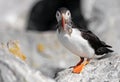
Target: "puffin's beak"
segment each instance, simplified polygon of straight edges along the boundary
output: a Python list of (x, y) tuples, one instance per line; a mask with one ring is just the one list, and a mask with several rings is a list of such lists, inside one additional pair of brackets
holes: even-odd
[(65, 24), (65, 19), (63, 15), (62, 16), (62, 26), (64, 30)]

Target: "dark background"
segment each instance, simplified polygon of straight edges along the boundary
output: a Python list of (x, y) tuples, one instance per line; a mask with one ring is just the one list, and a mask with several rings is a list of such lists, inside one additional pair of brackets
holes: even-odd
[(80, 7), (81, 1), (79, 0), (42, 0), (44, 1), (40, 1), (34, 5), (34, 6), (31, 10), (31, 11), (28, 23), (27, 29), (30, 30), (46, 31), (51, 30), (56, 30), (56, 29), (55, 25), (57, 24), (55, 16), (57, 9), (61, 7), (65, 7), (69, 9), (71, 11), (72, 15), (72, 19), (74, 23), (78, 26), (83, 26), (81, 27), (87, 28), (87, 23), (84, 18), (81, 12), (81, 8)]

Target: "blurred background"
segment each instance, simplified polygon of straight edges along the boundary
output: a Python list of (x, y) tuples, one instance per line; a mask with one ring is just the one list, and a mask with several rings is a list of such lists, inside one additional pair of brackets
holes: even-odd
[(75, 56), (67, 50), (61, 45), (57, 39), (56, 34), (56, 32), (55, 32), (57, 28), (55, 27), (57, 23), (55, 18), (56, 10), (61, 7), (66, 7), (71, 11), (72, 15), (72, 19), (75, 23), (77, 25), (91, 30), (98, 36), (109, 44), (113, 46), (113, 50), (117, 53), (119, 53), (120, 45), (120, 0), (0, 0), (0, 42), (5, 42), (11, 40), (19, 40), (23, 52), (24, 52), (27, 57), (26, 63), (27, 63), (32, 67), (38, 70), (39, 70), (45, 75), (53, 78), (56, 72), (69, 67), (77, 63), (79, 59), (79, 58)]

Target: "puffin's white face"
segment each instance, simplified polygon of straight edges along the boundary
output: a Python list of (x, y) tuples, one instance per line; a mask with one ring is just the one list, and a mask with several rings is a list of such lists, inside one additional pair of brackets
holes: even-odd
[(56, 16), (57, 22), (62, 26), (60, 26), (62, 30), (63, 31), (64, 31), (70, 35), (72, 32), (72, 26), (70, 26), (71, 20), (72, 22), (71, 18), (71, 14), (69, 10), (65, 8), (62, 8), (56, 12)]
[(71, 14), (69, 10), (68, 10), (64, 12), (60, 11), (57, 11), (56, 14), (56, 18), (58, 22), (62, 21), (62, 19), (66, 21), (67, 20), (71, 19)]
[(67, 24), (67, 22), (71, 21), (71, 14), (69, 10), (67, 9), (62, 9), (56, 12), (56, 18), (59, 24), (60, 22), (62, 26), (64, 30), (65, 28), (65, 27)]

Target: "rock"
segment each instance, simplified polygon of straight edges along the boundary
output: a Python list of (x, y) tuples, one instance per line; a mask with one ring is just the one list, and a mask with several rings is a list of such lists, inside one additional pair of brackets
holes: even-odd
[(113, 56), (107, 58), (96, 60), (95, 59), (93, 60), (87, 65), (86, 66), (80, 74), (76, 74), (72, 73), (72, 68), (69, 68), (65, 70), (58, 73), (55, 78), (57, 82), (120, 82), (120, 56), (115, 54), (111, 55)]
[(0, 45), (0, 82), (55, 82), (55, 81), (49, 78), (44, 76), (44, 75), (41, 74), (41, 72), (34, 69), (29, 66), (23, 61), (19, 59), (19, 58), (12, 55), (7, 48), (8, 47), (6, 47), (2, 45)]

